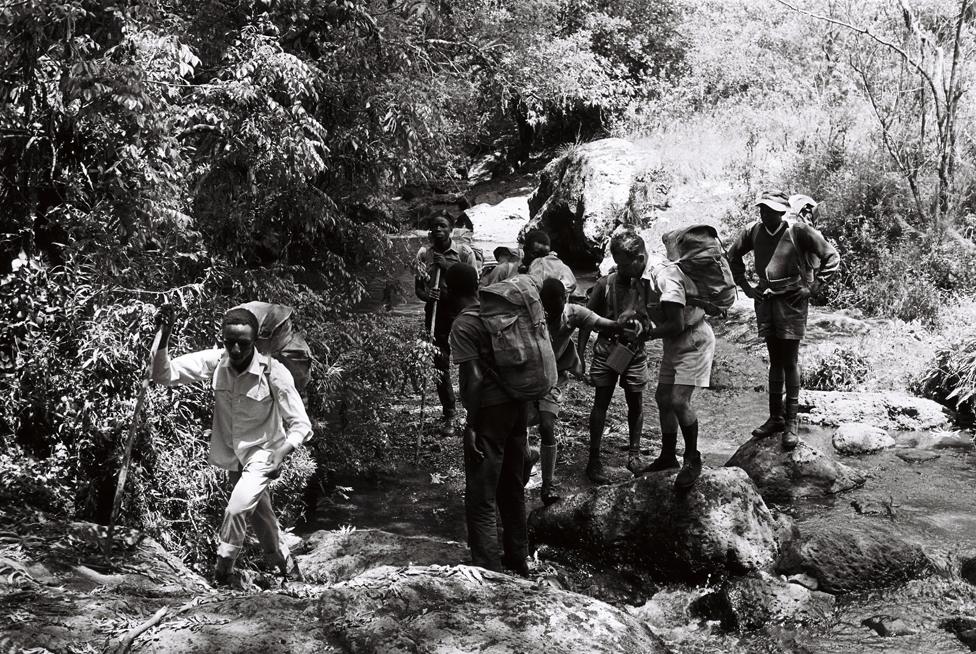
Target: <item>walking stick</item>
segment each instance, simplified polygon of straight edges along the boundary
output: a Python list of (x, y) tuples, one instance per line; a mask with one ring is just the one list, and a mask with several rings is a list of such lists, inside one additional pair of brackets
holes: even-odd
[[(425, 424), (425, 407), (427, 378), (424, 374), (422, 385), (422, 393), (420, 415), (420, 429), (418, 430), (415, 451), (415, 466), (419, 461), (420, 453), (422, 442), (422, 437)], [(438, 300), (435, 300), (433, 304), (430, 326), (427, 334), (429, 342), (433, 343), (433, 338), (438, 306)], [(439, 289), (440, 282), (441, 268), (438, 266), (435, 272), (434, 287)]]
[(147, 389), (151, 381), (153, 363), (162, 338), (162, 326), (156, 332), (150, 351), (149, 362), (145, 370), (143, 381), (138, 393), (135, 407), (129, 427), (122, 465), (120, 470), (107, 532), (104, 548), (106, 558), (111, 557), (114, 526), (120, 510), (124, 489), (129, 467), (139, 419), (144, 402)]

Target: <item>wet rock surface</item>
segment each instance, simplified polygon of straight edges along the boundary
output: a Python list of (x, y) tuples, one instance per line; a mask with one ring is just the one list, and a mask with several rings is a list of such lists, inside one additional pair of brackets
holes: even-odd
[(943, 621), (940, 626), (947, 631), (957, 636), (958, 639), (972, 651), (976, 651), (976, 617), (955, 617)]
[(783, 449), (778, 435), (762, 439), (753, 438), (742, 445), (727, 462), (726, 466), (741, 468), (748, 474), (766, 501), (784, 503), (800, 498), (830, 495), (861, 486), (865, 481), (864, 476), (853, 468), (837, 461), (802, 441), (793, 451), (787, 451)]
[(876, 615), (863, 620), (861, 624), (873, 630), (880, 636), (885, 637), (894, 637), (912, 635), (918, 633), (918, 629), (902, 618), (889, 615)]
[(831, 595), (810, 589), (766, 572), (757, 572), (744, 577), (728, 580), (717, 590), (704, 596), (692, 605), (693, 612), (705, 618), (720, 621), (724, 629), (737, 631), (757, 629), (774, 622), (792, 622), (803, 623), (825, 619), (833, 609), (835, 598)]
[(553, 247), (567, 263), (590, 265), (603, 259), (602, 244), (619, 220), (625, 217), (628, 222), (639, 225), (651, 219), (655, 210), (664, 206), (667, 199), (668, 179), (663, 172), (644, 168), (639, 153), (632, 142), (612, 138), (599, 140), (573, 147), (564, 155), (553, 160), (541, 173), (539, 186), (529, 199), (531, 219), (525, 229), (540, 227), (549, 233)]
[(882, 392), (870, 392), (815, 391), (803, 389), (800, 396), (800, 418), (810, 423), (836, 427), (845, 423), (865, 423), (878, 428), (889, 430), (921, 431), (947, 428), (950, 421), (950, 413), (934, 401), (894, 391)]
[(454, 565), (467, 562), (470, 558), (467, 546), (460, 543), (424, 537), (413, 537), (403, 536), (380, 530), (367, 529), (361, 530), (318, 531), (309, 536), (305, 544), (306, 553), (297, 557), (302, 570), (309, 582), (332, 583), (347, 580), (371, 568), (388, 565), (420, 565), (439, 564)]
[(826, 525), (819, 529), (811, 530), (785, 547), (775, 569), (782, 574), (804, 573), (816, 579), (820, 590), (831, 593), (845, 593), (886, 587), (929, 574), (934, 567), (920, 547), (905, 540), (896, 532), (878, 521), (863, 520), (846, 526)]
[(885, 429), (862, 423), (844, 423), (839, 425), (833, 436), (832, 441), (834, 447), (838, 452), (851, 455), (866, 454), (883, 450), (895, 446), (895, 441)]
[(317, 602), (318, 625), (340, 641), (346, 651), (367, 652), (423, 651), (436, 652), (622, 652), (664, 652), (668, 650), (647, 626), (623, 611), (598, 600), (509, 576), (466, 567), (429, 566), (400, 568), (380, 567), (326, 589)]
[(700, 580), (712, 575), (739, 574), (769, 566), (778, 551), (775, 519), (744, 472), (735, 468), (706, 469), (690, 491), (678, 494), (673, 487), (676, 472), (649, 473), (628, 482), (589, 489), (532, 512), (529, 519), (530, 537), (537, 543), (590, 553), (592, 561), (617, 561), (646, 571), (657, 579)]

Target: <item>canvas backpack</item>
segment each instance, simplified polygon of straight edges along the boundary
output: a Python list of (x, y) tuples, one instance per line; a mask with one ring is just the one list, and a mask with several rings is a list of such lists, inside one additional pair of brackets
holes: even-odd
[(259, 329), (255, 344), (256, 349), (261, 353), (275, 359), (284, 365), (292, 375), (297, 390), (302, 394), (309, 382), (312, 362), (311, 350), (302, 335), (295, 330), (292, 319), (293, 309), (285, 305), (254, 301), (236, 306), (252, 313), (258, 320)]
[(668, 259), (674, 262), (678, 267), (697, 286), (697, 294), (688, 296), (688, 305), (701, 307), (707, 315), (715, 316), (724, 315), (736, 300), (736, 287), (727, 258), (725, 250), (715, 228), (705, 224), (697, 224), (667, 232), (662, 238), (666, 248)]
[(519, 275), (479, 289), (480, 309), (477, 313), (491, 336), (492, 360), (485, 363), (492, 377), (512, 400), (523, 401), (538, 400), (545, 396), (557, 383), (556, 365), (537, 282), (529, 275)]

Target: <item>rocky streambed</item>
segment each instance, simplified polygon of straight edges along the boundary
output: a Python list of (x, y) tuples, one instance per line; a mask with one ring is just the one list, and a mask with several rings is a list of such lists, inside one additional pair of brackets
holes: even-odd
[[(528, 580), (465, 566), (461, 457), (456, 441), (427, 441), (418, 466), (401, 466), (389, 478), (346, 480), (345, 497), (322, 504), (315, 528), (296, 545), (307, 583), (285, 583), (251, 572), (236, 589), (215, 589), (150, 539), (134, 533), (119, 535), (112, 560), (104, 559), (99, 527), (24, 512), (0, 525), (0, 647), (3, 651), (292, 652), (962, 652), (976, 650), (976, 464), (971, 435), (954, 429), (942, 407), (888, 387), (853, 393), (804, 391), (800, 448), (783, 453), (776, 440), (754, 441), (747, 434), (765, 415), (765, 364), (746, 303), (715, 324), (718, 341), (712, 388), (696, 393), (706, 470), (690, 493), (674, 494), (672, 471), (633, 479), (625, 469), (626, 413), (621, 396), (612, 403), (603, 447), (616, 484), (593, 488), (583, 475), (592, 389), (576, 380), (566, 389), (558, 470), (568, 494), (563, 501), (544, 509), (530, 480), (531, 528), (535, 551)], [(622, 208), (643, 225), (650, 243), (666, 229), (703, 216), (728, 199), (721, 194), (704, 197), (655, 170), (648, 172), (628, 142), (616, 140), (576, 148), (544, 170), (533, 196), (477, 204), (475, 231), (507, 242), (529, 221), (552, 231), (558, 246), (596, 265), (598, 246)], [(810, 347), (860, 342), (888, 326), (824, 309), (811, 315)], [(644, 455), (654, 456), (660, 444), (652, 393), (646, 393)], [(648, 363), (655, 369), (661, 352), (651, 344)]]

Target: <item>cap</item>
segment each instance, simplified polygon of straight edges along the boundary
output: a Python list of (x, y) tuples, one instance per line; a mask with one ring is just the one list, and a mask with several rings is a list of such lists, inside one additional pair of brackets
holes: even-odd
[(755, 202), (756, 206), (765, 205), (773, 210), (781, 213), (785, 213), (791, 209), (789, 198), (782, 191), (776, 190), (768, 190), (760, 193)]

